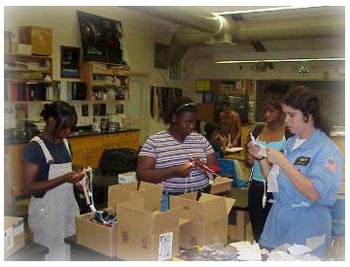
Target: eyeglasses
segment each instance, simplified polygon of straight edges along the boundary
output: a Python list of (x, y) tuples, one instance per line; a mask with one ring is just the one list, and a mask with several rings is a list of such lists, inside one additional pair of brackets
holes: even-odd
[(175, 111), (175, 113), (177, 113), (182, 109), (188, 106), (192, 106), (194, 107), (197, 105), (194, 103), (185, 103), (187, 104), (183, 104), (178, 107)]

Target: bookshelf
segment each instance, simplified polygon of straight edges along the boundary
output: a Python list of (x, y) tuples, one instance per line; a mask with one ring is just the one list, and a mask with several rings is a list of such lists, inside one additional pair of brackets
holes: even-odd
[(52, 58), (48, 56), (18, 55), (20, 54), (4, 54), (4, 98), (5, 102), (17, 103), (18, 102), (41, 101), (46, 101), (53, 100), (52, 75)]
[(94, 101), (103, 100), (102, 96), (104, 93), (108, 95), (107, 99), (112, 101), (119, 100), (127, 100), (129, 92), (129, 73), (130, 71), (129, 66), (117, 64), (97, 62), (87, 61), (89, 62), (83, 62), (81, 68), (81, 79), (87, 83), (87, 87), (88, 93), (87, 100)]

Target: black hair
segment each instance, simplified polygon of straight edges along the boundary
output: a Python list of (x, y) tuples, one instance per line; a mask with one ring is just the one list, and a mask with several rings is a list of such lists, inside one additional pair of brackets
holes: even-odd
[(56, 123), (55, 130), (58, 131), (68, 123), (68, 122), (72, 124), (72, 126), (76, 125), (77, 121), (77, 115), (74, 106), (72, 106), (66, 102), (62, 101), (57, 101), (50, 104), (45, 104), (43, 109), (40, 114), (44, 119), (46, 123), (49, 117), (53, 117), (56, 121)]
[(230, 107), (231, 106), (229, 101), (227, 100), (223, 100), (221, 103), (221, 107), (225, 106)]
[(174, 103), (170, 108), (167, 113), (165, 117), (164, 115), (164, 121), (166, 124), (170, 124), (172, 121), (172, 116), (175, 115), (179, 116), (180, 115), (185, 112), (190, 112), (195, 113), (197, 110), (196, 104), (189, 98), (187, 97), (180, 97), (176, 99)]
[(289, 83), (281, 81), (276, 81), (266, 86), (263, 93), (263, 98), (262, 100), (268, 104), (280, 109), (281, 109), (281, 101), (284, 96), (288, 91), (290, 87)]
[(218, 128), (216, 124), (214, 123), (209, 122), (205, 124), (204, 129), (206, 138), (210, 138), (213, 133), (217, 130), (218, 130)]
[(328, 135), (330, 134), (331, 128), (330, 124), (322, 117), (319, 98), (317, 96), (311, 89), (304, 86), (295, 86), (286, 94), (282, 100), (284, 104), (294, 109), (300, 110), (303, 113), (305, 122), (308, 122), (309, 118), (309, 115), (312, 115), (314, 122), (314, 127), (319, 129), (323, 131)]

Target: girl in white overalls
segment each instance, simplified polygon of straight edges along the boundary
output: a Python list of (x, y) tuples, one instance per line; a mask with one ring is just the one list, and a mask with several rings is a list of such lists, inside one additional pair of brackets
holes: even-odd
[(85, 175), (72, 171), (72, 160), (67, 139), (71, 131), (71, 127), (75, 125), (77, 121), (75, 108), (67, 103), (62, 101), (57, 101), (46, 105), (41, 113), (46, 123), (44, 131), (32, 139), (25, 147), (23, 152), (24, 168), (24, 181), (27, 191), (32, 195), (29, 206), (28, 215), (28, 223), (33, 235), (33, 241), (49, 248), (49, 252), (44, 259), (49, 260), (70, 260), (70, 246), (64, 243), (64, 238), (75, 234), (75, 216), (79, 214), (79, 208), (75, 199), (73, 188), (74, 184), (80, 181)]

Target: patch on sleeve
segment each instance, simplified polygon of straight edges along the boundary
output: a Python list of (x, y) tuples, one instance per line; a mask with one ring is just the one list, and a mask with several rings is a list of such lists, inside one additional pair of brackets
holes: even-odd
[(334, 159), (328, 158), (325, 164), (324, 165), (325, 168), (335, 173), (337, 170), (336, 161)]
[(298, 165), (307, 166), (309, 163), (311, 158), (310, 157), (300, 156), (302, 157), (298, 157), (294, 163), (294, 165)]

